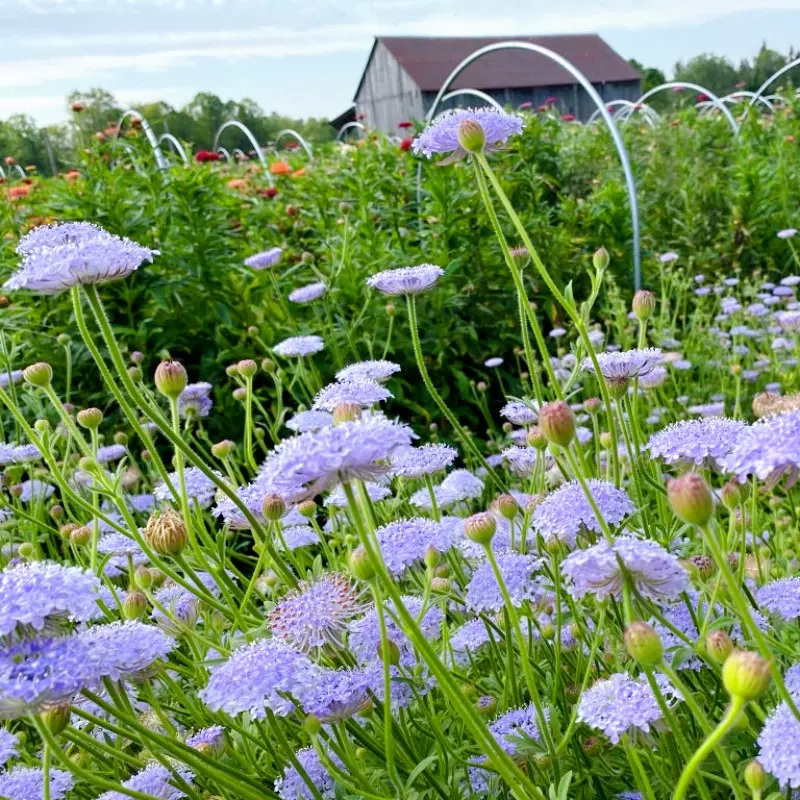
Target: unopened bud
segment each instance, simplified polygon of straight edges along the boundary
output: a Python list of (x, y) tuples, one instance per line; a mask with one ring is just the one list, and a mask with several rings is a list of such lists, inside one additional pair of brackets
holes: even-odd
[(137, 589), (129, 592), (126, 596), (123, 603), (123, 615), (126, 619), (131, 620), (139, 619), (146, 613), (148, 606), (148, 601), (146, 595), (141, 591)]
[(134, 584), (140, 589), (147, 590), (153, 585), (153, 575), (150, 569), (143, 565), (139, 565), (134, 572)]
[(393, 303), (389, 303), (383, 308), (388, 317), (392, 317), (396, 315), (396, 307)]
[(141, 365), (144, 360), (144, 354), (139, 351), (133, 351), (130, 355), (130, 360), (133, 364), (137, 365)]
[(70, 540), (71, 534), (75, 529), (79, 527), (77, 524), (70, 522), (62, 525), (59, 529), (59, 534), (63, 540), (68, 541)]
[(317, 505), (314, 500), (305, 500), (297, 505), (298, 512), (304, 517), (310, 519), (315, 516), (317, 509)]
[(465, 119), (458, 125), (457, 136), (458, 142), (462, 149), (468, 153), (476, 154), (482, 152), (484, 148), (486, 139), (484, 130), (478, 122), (472, 119)]
[(247, 378), (255, 375), (258, 368), (256, 362), (251, 359), (244, 359), (238, 362), (237, 367), (239, 374)]
[(89, 429), (96, 429), (101, 423), (103, 419), (103, 414), (101, 410), (94, 407), (79, 410), (76, 416), (77, 422), (83, 427)]
[(732, 511), (743, 504), (748, 498), (750, 494), (750, 483), (740, 483), (733, 478), (725, 484), (721, 491), (721, 497), (723, 505), (729, 510)]
[(65, 346), (69, 345), (71, 341), (71, 337), (66, 333), (62, 333), (58, 335), (57, 340), (58, 344)]
[(530, 253), (526, 247), (517, 247), (510, 250), (511, 257), (517, 267), (520, 269), (524, 268), (530, 262)]
[(186, 386), (188, 381), (188, 377), (185, 369), (179, 362), (170, 360), (161, 362), (156, 369), (155, 374), (155, 383), (157, 388), (161, 393), (169, 398), (174, 400), (182, 393)]
[(136, 366), (132, 366), (127, 369), (127, 372), (132, 381), (137, 382), (141, 381), (143, 377), (143, 373), (140, 367)]
[(435, 577), (431, 579), (431, 590), (438, 593), (445, 593), (451, 590), (452, 584), (450, 579), (442, 577)]
[(34, 427), (37, 432), (43, 434), (49, 433), (52, 429), (49, 422), (44, 419), (37, 419), (34, 423)]
[(674, 513), (683, 521), (694, 525), (703, 526), (707, 525), (713, 513), (713, 499), (711, 491), (706, 482), (701, 476), (695, 473), (688, 473), (678, 478), (669, 480), (667, 484), (668, 499)]
[(222, 441), (215, 443), (211, 446), (211, 453), (217, 458), (225, 458), (230, 455), (234, 447), (234, 442), (227, 440), (222, 440)]
[(539, 426), (549, 442), (566, 448), (574, 438), (576, 425), (574, 413), (567, 403), (559, 401), (544, 404), (539, 412)]
[(308, 714), (303, 721), (303, 727), (310, 736), (314, 736), (318, 734), (321, 728), (321, 721), (315, 714)]
[(188, 536), (185, 523), (181, 516), (174, 510), (169, 508), (158, 514), (151, 516), (144, 531), (144, 537), (152, 548), (160, 555), (174, 556), (179, 554), (188, 542)]
[(234, 399), (241, 402), (247, 399), (247, 390), (243, 387), (238, 387), (232, 391), (232, 395)]
[(711, 659), (717, 663), (724, 664), (727, 659), (731, 654), (733, 649), (733, 644), (729, 634), (720, 628), (708, 634), (704, 642), (706, 652)]
[(119, 431), (114, 434), (113, 440), (116, 444), (125, 446), (128, 442), (128, 436), (125, 432)]
[(49, 512), (50, 516), (55, 520), (63, 518), (65, 512), (63, 506), (55, 504), (49, 508)]
[(226, 374), (230, 377), (238, 376), (238, 364), (228, 364), (225, 369)]
[(351, 402), (343, 402), (335, 406), (333, 413), (333, 420), (334, 424), (339, 424), (345, 422), (350, 422), (360, 419), (362, 415), (362, 409), (357, 403)]
[(597, 414), (601, 410), (602, 406), (602, 402), (599, 398), (593, 397), (585, 400), (583, 404), (584, 409), (588, 414), (593, 415)]
[(700, 578), (707, 579), (714, 574), (716, 567), (713, 560), (708, 556), (701, 554), (694, 554), (686, 559), (687, 566), (696, 571)]
[(647, 290), (638, 290), (635, 294), (632, 303), (632, 309), (638, 320), (645, 321), (651, 317), (655, 309), (656, 299), (654, 294)]
[(519, 504), (513, 496), (509, 495), (500, 495), (496, 501), (496, 506), (499, 513), (507, 519), (511, 520), (516, 516), (519, 510)]
[(282, 518), (286, 510), (286, 506), (282, 496), (275, 494), (267, 494), (264, 499), (262, 505), (262, 511), (266, 520), (271, 521), (276, 521)]
[(69, 724), (71, 715), (71, 704), (68, 702), (51, 706), (42, 711), (39, 716), (49, 730), (52, 735), (56, 736), (63, 732)]
[(34, 546), (29, 542), (22, 542), (17, 551), (19, 557), (27, 561), (32, 560), (36, 554)]
[(23, 369), (23, 378), (30, 384), (42, 388), (48, 388), (51, 384), (53, 372), (51, 366), (45, 362), (38, 362)]
[(471, 540), (481, 545), (488, 546), (495, 534), (496, 530), (496, 522), (493, 516), (487, 512), (481, 512), (466, 519), (463, 524), (465, 535)]
[(747, 786), (752, 792), (757, 793), (762, 791), (766, 783), (766, 774), (764, 768), (757, 760), (753, 760), (746, 767), (744, 773), (744, 779)]
[(375, 576), (375, 570), (366, 551), (361, 546), (351, 552), (348, 561), (349, 570), (354, 577), (360, 580), (371, 581)]
[(613, 442), (613, 438), (609, 432), (605, 431), (600, 434), (599, 440), (601, 447), (605, 450), (610, 450), (612, 446)]
[(541, 451), (547, 448), (547, 439), (541, 428), (537, 425), (534, 425), (527, 430), (526, 435), (526, 440), (528, 445)]
[(85, 526), (81, 526), (74, 529), (70, 534), (70, 542), (78, 546), (84, 546), (88, 544), (91, 539), (92, 533), (89, 527)]
[(497, 700), (494, 696), (484, 695), (479, 698), (476, 704), (476, 708), (481, 715), (488, 717), (490, 717), (494, 715), (497, 708)]
[(605, 270), (609, 264), (610, 258), (608, 251), (603, 246), (593, 253), (593, 264), (596, 270)]
[(438, 550), (432, 545), (431, 545), (426, 548), (423, 559), (426, 566), (431, 570), (435, 568), (439, 560), (440, 554)]
[(650, 667), (660, 662), (663, 652), (662, 642), (657, 632), (647, 623), (640, 621), (633, 621), (626, 629), (624, 635), (624, 641), (627, 652), (631, 657), (644, 667)]
[(400, 651), (398, 645), (393, 640), (388, 639), (386, 643), (387, 646), (384, 652), (383, 642), (378, 642), (377, 651), (378, 658), (382, 661), (388, 661), (388, 663), (394, 666), (398, 666), (400, 661)]
[(757, 653), (753, 652), (734, 650), (722, 666), (722, 679), (724, 687), (731, 697), (749, 701), (756, 699), (769, 687), (770, 678), (769, 663)]

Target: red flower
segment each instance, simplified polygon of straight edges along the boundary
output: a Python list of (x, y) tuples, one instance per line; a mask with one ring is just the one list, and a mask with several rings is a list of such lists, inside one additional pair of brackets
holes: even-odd
[(562, 121), (569, 122), (574, 121), (576, 120), (576, 116), (570, 113), (566, 113), (561, 116)]
[(399, 146), (401, 151), (407, 151), (412, 147), (413, 137), (407, 137), (401, 141)]
[(358, 121), (365, 119), (366, 115), (363, 113), (358, 113), (356, 116), (356, 120), (360, 120)]
[(683, 91), (685, 87), (679, 86), (676, 86), (671, 88), (673, 93), (678, 93)]
[(85, 108), (84, 104), (78, 101), (71, 103), (71, 110), (76, 113), (82, 112)]
[(269, 187), (258, 191), (261, 196), (269, 198), (273, 198), (278, 195), (278, 190), (274, 187)]
[(199, 163), (203, 163), (217, 161), (221, 160), (222, 157), (220, 153), (212, 151), (204, 150), (199, 150), (195, 155), (195, 160)]
[(703, 93), (698, 93), (696, 96), (696, 101), (699, 102), (704, 102), (709, 100), (709, 96), (707, 94)]
[(410, 121), (405, 120), (407, 121), (402, 121), (398, 123), (397, 127), (401, 129), (407, 129), (413, 127), (413, 123)]
[(546, 98), (545, 103), (545, 105), (553, 105), (557, 104), (558, 100), (556, 97), (550, 97)]
[(533, 103), (529, 101), (525, 101), (525, 102), (520, 103), (518, 107), (520, 110), (532, 108), (533, 104)]
[(546, 112), (549, 110), (549, 106), (545, 104), (544, 104), (537, 106), (537, 111), (542, 112)]

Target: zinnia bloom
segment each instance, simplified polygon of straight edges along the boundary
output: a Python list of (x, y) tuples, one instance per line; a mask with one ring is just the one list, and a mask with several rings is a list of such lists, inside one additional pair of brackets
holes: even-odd
[(286, 175), (292, 172), (292, 169), (288, 163), (284, 161), (276, 161), (270, 164), (269, 169), (270, 173), (277, 175)]

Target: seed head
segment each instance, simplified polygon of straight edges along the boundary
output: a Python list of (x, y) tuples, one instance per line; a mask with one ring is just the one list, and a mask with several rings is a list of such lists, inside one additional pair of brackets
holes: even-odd
[(181, 516), (172, 509), (168, 508), (159, 514), (151, 516), (145, 529), (144, 536), (147, 541), (154, 550), (161, 555), (172, 556), (179, 555), (189, 540), (185, 523)]

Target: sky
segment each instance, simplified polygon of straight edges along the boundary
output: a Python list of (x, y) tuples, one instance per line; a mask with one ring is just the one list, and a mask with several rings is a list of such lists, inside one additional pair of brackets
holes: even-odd
[(622, 55), (662, 69), (669, 75), (675, 63), (703, 52), (715, 52), (736, 60), (754, 55), (763, 42), (786, 53), (791, 45), (800, 46), (800, 0), (575, 0), (550, 3), (534, 0), (241, 0), (0, 0), (0, 119), (15, 113), (30, 114), (40, 125), (63, 121), (67, 115), (65, 97), (70, 91), (98, 86), (111, 91), (123, 105), (161, 100), (180, 107), (199, 91), (210, 91), (226, 99), (252, 98), (264, 109), (295, 117), (334, 117), (349, 107), (375, 35), (533, 35), (598, 32)]

